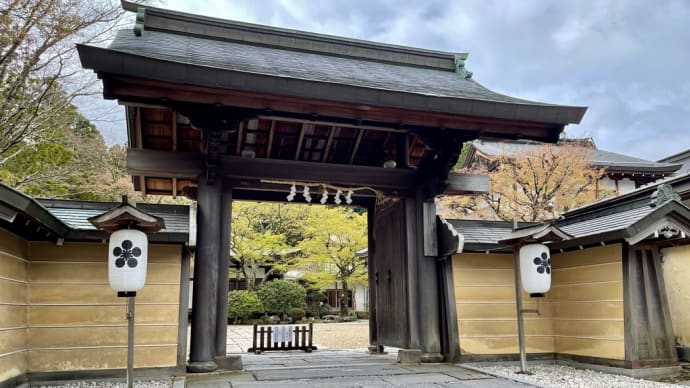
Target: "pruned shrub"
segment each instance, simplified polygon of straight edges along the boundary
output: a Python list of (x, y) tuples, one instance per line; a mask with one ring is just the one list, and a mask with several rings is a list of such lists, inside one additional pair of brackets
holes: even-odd
[(287, 314), (289, 315), (292, 320), (292, 322), (296, 322), (303, 319), (305, 315), (305, 310), (301, 308), (298, 308), (294, 307), (289, 309)]
[(272, 314), (285, 315), (292, 308), (306, 308), (306, 293), (304, 288), (298, 284), (294, 282), (286, 280), (275, 280), (264, 283), (258, 288), (257, 293), (267, 313)]
[(326, 315), (330, 314), (331, 310), (330, 306), (326, 305), (317, 305), (313, 306), (310, 306), (307, 310), (307, 315), (315, 318), (319, 319), (325, 315)]
[(240, 290), (238, 291), (232, 291), (228, 293), (228, 317), (233, 323), (237, 323), (240, 321), (244, 321), (261, 314), (264, 312), (264, 307), (256, 292), (250, 291)]

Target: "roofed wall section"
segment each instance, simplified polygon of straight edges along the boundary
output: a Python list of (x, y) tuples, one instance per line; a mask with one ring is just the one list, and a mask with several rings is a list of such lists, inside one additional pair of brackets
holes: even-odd
[[(27, 266), (30, 283), (30, 296), (28, 300), (28, 343), (29, 347), (28, 372), (32, 373), (124, 368), (126, 363), (127, 322), (125, 318), (126, 300), (117, 296), (108, 284), (107, 263), (107, 244), (66, 242), (63, 246), (38, 242), (30, 244)], [(149, 249), (147, 279), (145, 287), (138, 292), (137, 299), (135, 350), (135, 368), (150, 367), (175, 367), (177, 363), (178, 342), (181, 251), (180, 245), (150, 244)]]
[(555, 348), (555, 352), (561, 354), (619, 360), (625, 360), (625, 334), (624, 330), (622, 245), (616, 244), (562, 253), (552, 253), (552, 287), (547, 296), (552, 304)]
[[(464, 253), (453, 256), (453, 276), (455, 283), (455, 297), (461, 356), (461, 360), (481, 359), (486, 356), (498, 356), (518, 353), (517, 323), (512, 254), (484, 254)], [(550, 354), (554, 353), (553, 325), (549, 298), (533, 298), (523, 292), (524, 309), (540, 308), (541, 316), (530, 314), (525, 315), (526, 348), (528, 353), (545, 353)]]
[[(552, 254), (553, 271), (552, 287), (544, 298), (533, 298), (523, 292), (524, 309), (538, 309), (540, 314), (525, 313), (525, 333), (527, 353), (582, 357), (598, 359), (605, 363), (625, 359), (623, 295), (622, 248), (619, 244), (574, 251)], [(518, 354), (517, 322), (512, 253), (501, 254), (463, 253), (453, 256), (453, 266), (455, 285), (455, 297), (461, 355), (461, 359), (480, 359), (490, 357), (505, 357)]]
[(0, 386), (5, 381), (20, 377), (27, 372), (27, 318), (28, 276), (26, 255), (27, 251), (27, 242), (13, 234), (0, 228)]

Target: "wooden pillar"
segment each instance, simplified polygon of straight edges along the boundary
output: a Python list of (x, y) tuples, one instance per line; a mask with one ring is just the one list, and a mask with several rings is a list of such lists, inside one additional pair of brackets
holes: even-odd
[[(215, 345), (216, 357), (225, 357), (227, 352), (227, 316), (228, 310), (229, 272), (229, 261), (232, 206), (232, 190), (229, 188), (222, 188), (220, 220), (221, 224), (220, 226), (218, 264), (217, 311), (215, 341)], [(218, 185), (222, 184), (219, 181)]]
[(377, 289), (376, 277), (375, 248), (375, 216), (376, 206), (372, 205), (367, 208), (368, 247), (368, 272), (369, 302), (368, 306), (369, 324), (369, 345), (368, 350), (372, 353), (378, 353), (383, 352), (383, 346), (378, 343), (377, 311), (376, 304), (376, 287)]
[(632, 246), (624, 243), (623, 254), (623, 279), (625, 330), (625, 346), (626, 366), (633, 369), (640, 368), (675, 366), (678, 361), (669, 307), (660, 259), (659, 248), (652, 244), (640, 244)]
[[(419, 347), (422, 351), (421, 362), (439, 362), (443, 361), (441, 338), (440, 306), (443, 302), (439, 288), (443, 286), (438, 281), (438, 267), (437, 260), (438, 250), (437, 243), (438, 239), (436, 223), (435, 205), (433, 201), (424, 201), (421, 191), (419, 191), (414, 202), (415, 206), (415, 222), (417, 226), (415, 235), (408, 235), (408, 240), (416, 239), (417, 243), (415, 253), (408, 256), (417, 262), (416, 284), (411, 284), (410, 289), (417, 288), (417, 300), (416, 317), (418, 321), (419, 339)], [(415, 320), (415, 314), (411, 318)]]
[(218, 269), (220, 246), (219, 236), (221, 229), (221, 196), (222, 188), (218, 185), (209, 185), (203, 173), (198, 180), (197, 213), (197, 242), (194, 266), (193, 305), (190, 347), (190, 358), (187, 370), (193, 373), (211, 372), (217, 369), (217, 365), (215, 361), (215, 342), (217, 311), (218, 277)]
[(404, 236), (406, 247), (404, 260), (408, 271), (404, 274), (405, 278), (407, 293), (407, 300), (406, 300), (409, 324), (408, 341), (408, 349), (421, 349), (420, 330), (420, 295), (424, 286), (419, 283), (419, 267), (422, 254), (421, 248), (423, 243), (422, 236), (422, 226), (419, 222), (421, 218), (421, 196), (419, 196), (419, 201), (415, 198), (407, 198), (404, 200), (405, 206), (405, 215), (403, 219), (404, 225)]
[(441, 347), (442, 354), (445, 362), (458, 362), (460, 357), (457, 312), (455, 302), (455, 293), (452, 264), (452, 256), (442, 257), (439, 263), (439, 284), (441, 287)]

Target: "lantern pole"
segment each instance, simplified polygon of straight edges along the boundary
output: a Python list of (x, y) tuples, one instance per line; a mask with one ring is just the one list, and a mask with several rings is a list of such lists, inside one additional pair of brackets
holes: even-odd
[[(128, 388), (133, 388), (134, 368), (134, 335), (135, 303), (136, 291), (145, 286), (148, 249), (148, 240), (147, 233), (155, 233), (166, 227), (163, 219), (140, 210), (130, 203), (125, 195), (122, 199), (122, 203), (100, 215), (94, 216), (87, 220), (97, 228), (111, 234), (110, 239), (108, 258), (108, 275), (110, 286), (116, 291), (118, 297), (127, 298), (126, 311), (126, 318), (128, 322), (127, 351), (127, 366), (126, 379)], [(127, 281), (123, 282), (126, 277)]]
[(521, 278), (520, 271), (519, 244), (516, 244), (513, 249), (514, 257), (514, 272), (516, 299), (518, 331), (519, 348), (520, 356), (520, 363), (521, 371), (518, 373), (528, 374), (526, 362), (526, 352), (524, 328), (523, 307)]
[(135, 299), (136, 293), (130, 293), (135, 295), (134, 296), (128, 295), (127, 312), (126, 316), (128, 321), (128, 338), (127, 361), (127, 388), (133, 388), (133, 361), (134, 357), (133, 353), (134, 343), (134, 328), (135, 306)]

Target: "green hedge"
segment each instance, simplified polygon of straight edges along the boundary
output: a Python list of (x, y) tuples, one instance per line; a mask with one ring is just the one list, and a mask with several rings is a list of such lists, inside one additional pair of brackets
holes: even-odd
[(298, 308), (302, 309), (306, 308), (306, 293), (304, 288), (298, 284), (294, 282), (286, 280), (275, 280), (261, 284), (257, 291), (257, 294), (263, 305), (267, 313), (280, 315), (287, 314), (291, 308)]
[(241, 290), (239, 291), (232, 291), (228, 293), (228, 317), (232, 322), (237, 323), (240, 321), (245, 321), (251, 318), (256, 317), (264, 312), (264, 307), (256, 292)]

